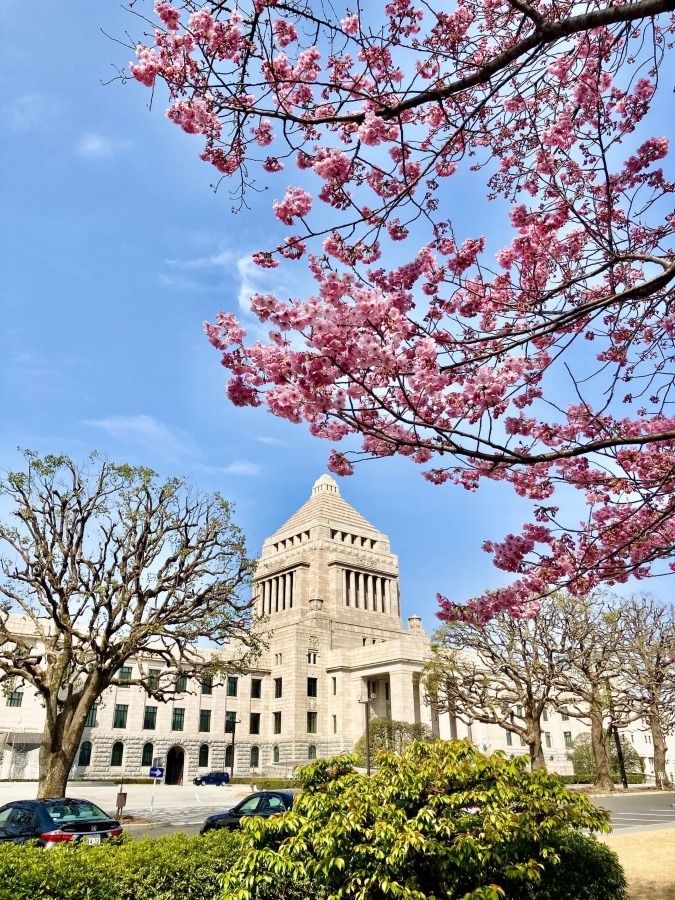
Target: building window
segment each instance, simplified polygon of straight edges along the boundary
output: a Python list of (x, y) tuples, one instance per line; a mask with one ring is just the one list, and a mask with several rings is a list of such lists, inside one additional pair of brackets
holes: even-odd
[(507, 746), (512, 746), (513, 741), (513, 737), (512, 732), (507, 730), (506, 733), (506, 742)]
[(367, 684), (368, 696), (369, 699), (375, 699), (377, 696), (377, 690), (378, 682), (373, 680), (368, 680)]
[(562, 707), (561, 712), (561, 717), (562, 721), (568, 721), (569, 719), (569, 715), (566, 707)]
[(205, 695), (211, 695), (213, 692), (213, 679), (211, 675), (207, 676), (204, 676), (201, 681), (201, 693)]
[(207, 768), (209, 765), (209, 745), (205, 744), (202, 744), (199, 749), (198, 767), (203, 768)]
[(251, 699), (261, 699), (261, 695), (262, 681), (260, 678), (253, 678), (251, 682)]
[(238, 678), (234, 676), (228, 676), (227, 681), (227, 690), (226, 692), (228, 697), (237, 697), (238, 689)]
[(315, 760), (317, 757), (317, 750), (316, 745), (309, 745), (308, 750), (308, 759), (311, 760)]
[(333, 727), (333, 733), (336, 734), (337, 732), (337, 715), (333, 715), (332, 717)]
[(153, 730), (156, 728), (157, 706), (146, 706), (144, 712), (143, 728), (149, 730)]
[(236, 726), (236, 715), (237, 715), (235, 711), (227, 711), (225, 717), (225, 733), (234, 733)]
[(548, 720), (548, 712), (546, 708), (545, 707), (542, 711), (542, 713), (543, 721), (547, 722)]
[(307, 656), (307, 658), (308, 664), (312, 665), (316, 665), (317, 663), (317, 652), (313, 651), (308, 651)]
[(282, 678), (274, 678), (274, 697), (277, 699), (282, 697)]
[(332, 678), (332, 694), (335, 696), (337, 693), (337, 679), (334, 675)]
[(273, 762), (275, 763), (279, 763), (280, 759), (279, 747), (275, 745), (273, 748)]
[(78, 762), (78, 766), (85, 767), (90, 764), (92, 747), (92, 742), (87, 740), (82, 742), (79, 751)]
[(258, 768), (259, 764), (260, 751), (258, 746), (252, 746), (250, 752), (250, 768)]
[(143, 745), (142, 753), (141, 766), (146, 767), (152, 766), (153, 762), (154, 747), (152, 743), (148, 742)]
[(318, 679), (314, 677), (307, 677), (307, 696), (315, 699), (318, 695)]
[(96, 727), (97, 706), (95, 703), (89, 710), (85, 722), (85, 727)]
[(23, 693), (19, 691), (12, 691), (7, 694), (7, 707), (21, 707), (22, 703)]
[(127, 686), (131, 680), (132, 676), (132, 667), (128, 666), (122, 666), (118, 671), (117, 676), (119, 680), (121, 686)]
[(546, 748), (551, 748), (552, 744), (551, 741), (551, 737), (550, 733), (546, 732), (545, 733), (544, 735), (545, 739), (545, 744)]
[(228, 743), (226, 747), (225, 754), (225, 768), (229, 769), (233, 769), (233, 748), (231, 743)]
[(317, 720), (318, 716), (317, 712), (313, 711), (307, 711), (307, 733), (317, 733)]
[(128, 711), (128, 705), (124, 704), (116, 704), (114, 708), (113, 728), (120, 728), (122, 729), (126, 728)]
[(113, 744), (111, 753), (110, 764), (112, 766), (118, 767), (122, 765), (123, 761), (124, 747), (123, 743), (120, 741), (118, 741)]
[(199, 732), (210, 732), (211, 728), (211, 709), (201, 709), (199, 717)]
[(566, 730), (563, 734), (565, 747), (567, 747), (567, 748), (572, 746), (572, 736), (571, 732), (567, 731)]
[(175, 686), (175, 693), (182, 693), (186, 691), (187, 687), (187, 682), (188, 680), (186, 675), (180, 675), (176, 677)]
[(388, 701), (390, 700), (389, 685), (388, 681), (384, 683), (385, 700)]
[(273, 713), (273, 734), (281, 734), (281, 712), (279, 711)]
[(172, 731), (183, 731), (184, 725), (185, 708), (176, 707), (173, 709), (172, 720)]
[(250, 734), (260, 734), (260, 713), (254, 712), (256, 713), (250, 713), (250, 725), (249, 730)]
[(148, 675), (148, 686), (151, 690), (155, 690), (159, 689), (160, 681), (160, 669), (154, 668), (150, 668)]

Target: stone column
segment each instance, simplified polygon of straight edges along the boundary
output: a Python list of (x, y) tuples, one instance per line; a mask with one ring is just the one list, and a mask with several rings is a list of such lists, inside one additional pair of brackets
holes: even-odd
[(389, 673), (391, 708), (391, 719), (411, 723), (417, 722), (416, 716), (415, 699), (413, 681), (413, 669), (403, 665), (398, 665), (391, 669)]

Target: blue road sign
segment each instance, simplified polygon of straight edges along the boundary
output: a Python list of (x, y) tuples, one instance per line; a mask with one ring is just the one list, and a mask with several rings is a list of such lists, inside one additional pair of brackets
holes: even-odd
[(151, 766), (149, 773), (149, 777), (155, 779), (159, 779), (164, 777), (165, 771), (163, 767), (155, 766)]

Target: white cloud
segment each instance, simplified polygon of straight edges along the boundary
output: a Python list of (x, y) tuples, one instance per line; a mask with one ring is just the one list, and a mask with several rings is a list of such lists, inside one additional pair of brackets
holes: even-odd
[(222, 469), (222, 473), (230, 475), (257, 476), (261, 475), (261, 467), (254, 463), (246, 461), (236, 461)]
[(85, 420), (85, 424), (103, 431), (112, 438), (122, 443), (135, 444), (152, 451), (162, 450), (169, 457), (177, 457), (195, 454), (195, 445), (188, 435), (179, 430), (174, 430), (150, 416), (144, 415), (134, 416), (110, 416), (106, 418), (95, 420)]
[(166, 261), (169, 266), (180, 269), (200, 269), (217, 267), (226, 268), (231, 267), (234, 261), (234, 255), (228, 250), (208, 256), (187, 260), (182, 260), (170, 259)]
[(109, 158), (113, 156), (127, 145), (121, 142), (116, 142), (110, 139), (97, 134), (90, 133), (83, 136), (78, 142), (76, 146), (76, 151), (79, 156), (92, 159), (102, 159)]

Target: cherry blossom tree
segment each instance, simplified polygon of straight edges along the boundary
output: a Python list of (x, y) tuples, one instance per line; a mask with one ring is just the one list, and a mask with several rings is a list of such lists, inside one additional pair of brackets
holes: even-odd
[[(667, 176), (668, 139), (663, 133), (672, 87), (666, 55), (673, 37), (675, 0), (555, 0), (456, 0), (452, 4), (403, 0), (344, 7), (302, 0), (246, 0), (233, 4), (156, 1), (130, 70), (148, 88), (163, 82), (169, 94), (168, 119), (201, 138), (201, 157), (228, 181), (243, 208), (247, 189), (270, 185), (271, 211), (288, 235), (256, 250), (255, 261), (264, 268), (305, 264), (309, 278), (307, 296), (287, 299), (265, 292), (252, 297), (252, 311), (269, 330), (267, 340), (250, 340), (232, 312), (221, 312), (205, 331), (231, 374), (227, 393), (235, 405), (260, 405), (332, 442), (356, 436), (361, 450), (331, 453), (330, 469), (344, 476), (359, 458), (403, 455), (422, 465), (425, 479), (475, 490), (483, 480), (504, 481), (533, 506), (523, 530), (483, 544), (497, 567), (515, 576), (511, 585), (471, 601), (472, 615), (483, 620), (499, 610), (530, 614), (538, 597), (562, 587), (581, 597), (597, 586), (646, 577), (671, 557), (675, 531), (675, 417), (672, 413), (675, 323), (672, 183)], [(576, 488), (587, 509), (580, 521), (561, 512), (560, 485)], [(441, 617), (457, 616), (456, 605), (441, 597)]]

